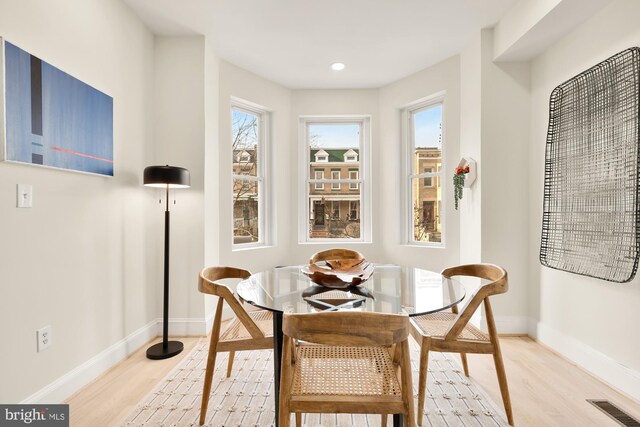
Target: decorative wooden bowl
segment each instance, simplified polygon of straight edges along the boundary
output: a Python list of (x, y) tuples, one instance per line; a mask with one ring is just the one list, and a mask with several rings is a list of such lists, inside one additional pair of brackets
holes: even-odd
[(358, 286), (369, 278), (374, 270), (374, 266), (370, 263), (363, 259), (342, 259), (340, 260), (328, 260), (302, 267), (302, 272), (307, 276), (315, 283), (324, 287), (341, 289), (353, 286)]

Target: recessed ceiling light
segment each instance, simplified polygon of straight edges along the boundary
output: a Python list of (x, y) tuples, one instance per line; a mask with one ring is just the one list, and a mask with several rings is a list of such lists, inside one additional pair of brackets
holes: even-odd
[(332, 64), (331, 65), (332, 70), (337, 71), (343, 70), (345, 68), (345, 64), (341, 62), (336, 62)]

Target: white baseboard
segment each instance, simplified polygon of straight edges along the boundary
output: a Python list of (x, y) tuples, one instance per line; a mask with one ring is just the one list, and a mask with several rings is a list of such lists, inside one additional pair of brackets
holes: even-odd
[[(44, 403), (60, 403), (118, 363), (153, 339), (162, 335), (162, 319), (155, 319), (104, 350), (19, 403), (25, 404)], [(207, 320), (203, 319), (175, 318), (169, 320), (169, 335), (174, 336), (205, 336)]]
[(80, 365), (22, 401), (21, 404), (54, 403), (60, 403), (123, 359), (157, 336), (157, 320), (153, 320), (147, 324)]
[(530, 335), (541, 343), (546, 345), (600, 379), (635, 399), (640, 400), (640, 372), (636, 371), (621, 364), (610, 357), (591, 347), (540, 322), (532, 321)]

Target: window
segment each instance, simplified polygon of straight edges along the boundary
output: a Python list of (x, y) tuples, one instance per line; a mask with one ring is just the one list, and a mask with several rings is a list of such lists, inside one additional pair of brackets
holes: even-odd
[(340, 179), (340, 170), (332, 170), (331, 175), (332, 182), (331, 187), (332, 190), (339, 190), (341, 189), (341, 185), (339, 181)]
[[(315, 179), (318, 180), (323, 180), (324, 178), (324, 170), (322, 169), (315, 171)], [(316, 182), (315, 186), (315, 190), (324, 190), (324, 183), (320, 182)]]
[(340, 219), (340, 201), (333, 200), (335, 201), (331, 201), (331, 219), (337, 220)]
[(359, 209), (359, 201), (350, 201), (349, 204), (350, 204), (349, 217), (350, 220), (358, 220), (360, 207)]
[[(301, 242), (344, 241), (370, 241), (371, 232), (370, 215), (370, 189), (367, 183), (369, 135), (370, 118), (366, 117), (302, 117), (300, 124), (300, 140), (303, 148), (300, 157), (300, 173), (302, 177), (300, 188), (301, 199), (306, 201), (301, 207), (299, 237)], [(328, 168), (329, 176), (316, 174), (319, 164)], [(329, 184), (330, 191), (324, 191), (324, 184)]]
[(350, 163), (356, 163), (357, 161), (357, 156), (358, 158), (357, 152), (351, 149), (344, 153), (344, 161)]
[(353, 181), (349, 183), (349, 189), (352, 190), (358, 190), (359, 186), (358, 182), (353, 182), (358, 180), (359, 178), (358, 170), (349, 170), (349, 179)]
[(406, 201), (407, 242), (411, 244), (421, 244), (435, 246), (443, 246), (443, 230), (442, 199), (444, 192), (442, 186), (442, 175), (444, 177), (442, 120), (443, 116), (443, 96), (424, 102), (417, 103), (403, 110), (406, 146), (405, 154), (406, 176), (404, 196)]
[(317, 162), (325, 162), (325, 163), (329, 161), (328, 158), (329, 157), (328, 153), (324, 150), (320, 149), (314, 155), (316, 163)]
[(232, 166), (233, 184), (232, 188), (233, 206), (233, 247), (246, 247), (263, 245), (267, 243), (266, 217), (267, 167), (267, 144), (268, 112), (250, 104), (240, 101), (233, 101), (231, 111), (231, 125)]
[[(424, 178), (424, 186), (427, 187), (433, 187), (433, 177), (431, 176), (427, 176), (429, 177)], [(429, 174), (433, 173), (433, 167), (428, 167), (423, 169), (425, 174)]]

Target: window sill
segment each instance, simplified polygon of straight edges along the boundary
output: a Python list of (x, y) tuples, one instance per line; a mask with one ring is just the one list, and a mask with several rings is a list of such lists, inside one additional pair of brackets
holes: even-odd
[(274, 246), (276, 245), (255, 244), (256, 245), (251, 244), (247, 244), (247, 246), (241, 245), (236, 245), (232, 246), (232, 252), (240, 252), (253, 250), (268, 249), (276, 247)]
[(323, 240), (319, 240), (309, 241), (302, 241), (297, 244), (304, 245), (327, 245), (340, 243), (338, 244), (342, 245), (351, 245), (349, 244), (358, 245), (370, 245), (373, 243), (370, 241), (359, 240), (345, 239), (332, 239)]
[(401, 246), (411, 248), (417, 248), (438, 249), (446, 249), (446, 245), (444, 244), (430, 243), (422, 243), (424, 244), (416, 243), (406, 243), (401, 245)]

